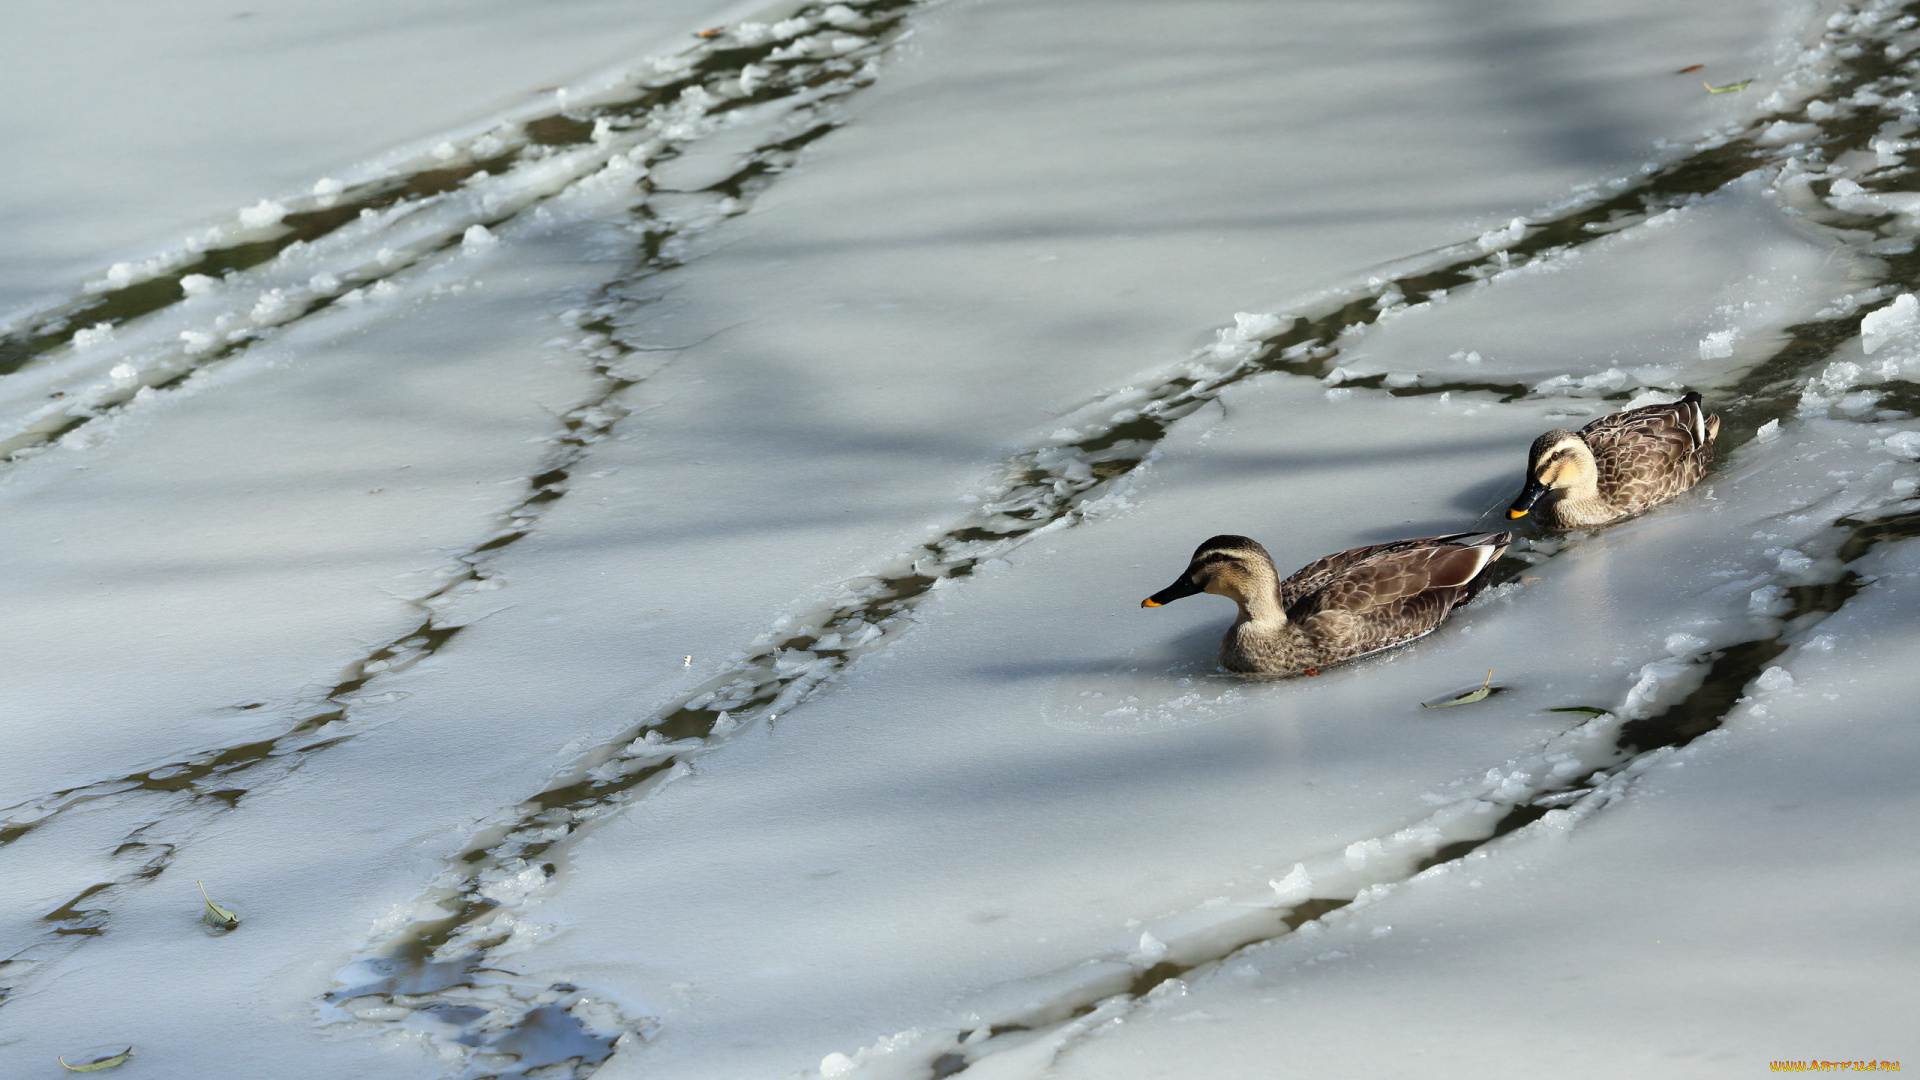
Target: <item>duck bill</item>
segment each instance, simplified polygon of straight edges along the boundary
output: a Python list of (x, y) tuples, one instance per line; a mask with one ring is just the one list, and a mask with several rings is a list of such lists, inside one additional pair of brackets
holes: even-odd
[(1194, 595), (1202, 591), (1201, 587), (1184, 577), (1175, 583), (1143, 600), (1141, 604), (1142, 608), (1158, 607), (1184, 597)]
[(1507, 510), (1508, 519), (1516, 520), (1526, 516), (1540, 499), (1548, 492), (1549, 488), (1534, 478), (1529, 478), (1526, 486), (1519, 496)]

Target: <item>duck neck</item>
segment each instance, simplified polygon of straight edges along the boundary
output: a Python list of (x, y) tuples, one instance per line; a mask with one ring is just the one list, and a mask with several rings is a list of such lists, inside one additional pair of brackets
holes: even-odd
[(1553, 510), (1560, 525), (1567, 526), (1579, 526), (1603, 523), (1618, 516), (1617, 510), (1603, 498), (1591, 478), (1586, 478), (1583, 483), (1557, 492)]
[(1279, 600), (1277, 587), (1267, 587), (1265, 582), (1262, 587), (1247, 596), (1235, 597), (1239, 611), (1236, 627), (1244, 626), (1257, 631), (1272, 633), (1279, 631), (1290, 623)]
[(1302, 627), (1288, 619), (1279, 599), (1276, 588), (1239, 601), (1239, 617), (1222, 640), (1221, 655), (1222, 664), (1227, 670), (1244, 673), (1291, 672), (1305, 663), (1300, 659), (1308, 644)]

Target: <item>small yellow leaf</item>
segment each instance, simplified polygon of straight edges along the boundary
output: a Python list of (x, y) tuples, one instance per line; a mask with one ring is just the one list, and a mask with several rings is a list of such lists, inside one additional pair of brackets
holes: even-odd
[(68, 1064), (63, 1057), (56, 1058), (62, 1066), (69, 1071), (76, 1072), (89, 1072), (102, 1070), (115, 1067), (126, 1062), (131, 1057), (132, 1047), (128, 1046), (125, 1050), (110, 1056), (96, 1058), (90, 1062), (78, 1065)]
[(1483, 686), (1470, 692), (1437, 704), (1422, 703), (1422, 708), (1443, 708), (1466, 704), (1480, 701), (1489, 696), (1493, 689), (1491, 685), (1491, 677), (1493, 673), (1490, 669), (1486, 680)]
[(1737, 91), (1745, 88), (1753, 82), (1752, 78), (1739, 82), (1717, 87), (1703, 81), (1703, 84), (1710, 94), (1717, 94)]
[(215, 904), (208, 898), (202, 883), (196, 882), (201, 889), (205, 906), (202, 917), (207, 924), (219, 929), (228, 930), (236, 928), (240, 922), (239, 917), (232, 911)]

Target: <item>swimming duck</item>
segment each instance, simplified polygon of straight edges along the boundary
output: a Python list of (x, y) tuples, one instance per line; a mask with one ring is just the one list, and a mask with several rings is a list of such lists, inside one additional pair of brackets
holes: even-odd
[(1248, 675), (1315, 675), (1322, 668), (1413, 641), (1435, 630), (1455, 607), (1471, 599), (1488, 582), (1488, 568), (1511, 541), (1511, 533), (1461, 533), (1399, 541), (1351, 549), (1319, 559), (1281, 581), (1272, 558), (1258, 542), (1240, 535), (1218, 535), (1200, 544), (1180, 580), (1143, 601), (1142, 607), (1157, 607), (1203, 591), (1235, 600), (1240, 612), (1221, 643), (1221, 663), (1228, 671)]
[(1597, 526), (1631, 516), (1669, 500), (1696, 485), (1706, 472), (1720, 425), (1719, 416), (1705, 412), (1700, 394), (1691, 391), (1677, 402), (1643, 407), (1600, 417), (1576, 432), (1559, 429), (1541, 435), (1532, 445), (1526, 486), (1507, 512), (1510, 519), (1520, 519), (1537, 507), (1544, 527), (1559, 530)]

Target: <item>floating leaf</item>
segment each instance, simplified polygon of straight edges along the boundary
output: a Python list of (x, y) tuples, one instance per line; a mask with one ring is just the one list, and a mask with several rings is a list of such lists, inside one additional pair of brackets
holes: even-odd
[(116, 1054), (94, 1058), (91, 1062), (76, 1065), (67, 1063), (62, 1056), (56, 1059), (66, 1070), (74, 1072), (91, 1072), (116, 1067), (126, 1062), (130, 1058), (133, 1047), (129, 1046)]
[(1755, 80), (1749, 79), (1716, 88), (1703, 80), (1703, 84), (1710, 94), (1717, 94), (1737, 91), (1746, 88)]
[(1675, 74), (1686, 74), (1703, 69), (1705, 64), (1694, 64), (1681, 69)]
[(1422, 703), (1422, 708), (1443, 708), (1477, 702), (1489, 696), (1492, 691), (1491, 682), (1492, 670), (1488, 671), (1486, 682), (1481, 687), (1447, 701), (1437, 704)]
[(1571, 713), (1592, 716), (1609, 715), (1608, 710), (1581, 706), (1564, 707), (1549, 709), (1545, 711), (1556, 713)]
[(202, 917), (207, 924), (221, 930), (232, 930), (240, 924), (240, 918), (232, 911), (215, 904), (208, 898), (203, 884), (197, 881), (206, 904)]

